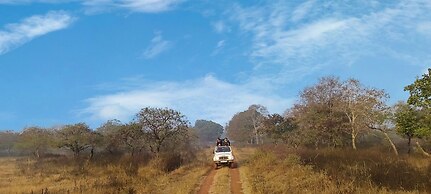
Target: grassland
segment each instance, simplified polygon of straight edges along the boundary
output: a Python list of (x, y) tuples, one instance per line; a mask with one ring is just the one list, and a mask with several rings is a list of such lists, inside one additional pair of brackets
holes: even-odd
[[(381, 193), (431, 193), (431, 160), (420, 155), (403, 155), (396, 157), (390, 152), (386, 152), (377, 148), (370, 148), (353, 151), (349, 149), (324, 149), (320, 150), (302, 149), (290, 149), (283, 146), (268, 146), (256, 148), (234, 148), (234, 152), (237, 159), (243, 193)], [(179, 193), (196, 193), (205, 176), (211, 169), (210, 151), (205, 150), (197, 156), (197, 160), (191, 163), (184, 164), (172, 171), (168, 171), (162, 166), (167, 162), (160, 158), (156, 158), (146, 161), (133, 161), (126, 157), (115, 161), (105, 161), (101, 160), (97, 162), (86, 160), (75, 161), (63, 156), (48, 157), (41, 160), (36, 160), (25, 157), (8, 157), (0, 158), (0, 193), (61, 193)], [(229, 168), (221, 168), (216, 171), (213, 184), (210, 189), (210, 193), (217, 193), (230, 191), (230, 179)]]
[(262, 148), (251, 157), (246, 164), (249, 183), (251, 187), (251, 193), (367, 193), (431, 193), (431, 162), (429, 158), (424, 158), (417, 155), (396, 157), (390, 153), (386, 153), (374, 148), (363, 150), (354, 151), (347, 149), (318, 150), (300, 149), (289, 149), (282, 147), (269, 147)]
[(185, 164), (174, 170), (168, 172), (159, 167), (164, 162), (159, 159), (153, 159), (147, 163), (135, 164), (131, 163), (127, 160), (104, 164), (96, 163), (89, 161), (70, 162), (70, 159), (61, 157), (53, 159), (45, 159), (38, 161), (27, 158), (0, 158), (0, 193), (96, 193), (194, 193), (202, 178), (208, 172), (208, 165), (201, 161), (197, 161), (189, 164)]

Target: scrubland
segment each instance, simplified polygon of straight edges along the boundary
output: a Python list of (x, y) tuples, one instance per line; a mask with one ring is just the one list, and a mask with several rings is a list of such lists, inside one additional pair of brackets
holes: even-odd
[[(182, 164), (177, 168), (169, 170), (172, 161), (162, 157), (152, 159), (147, 161), (143, 159), (132, 159), (128, 156), (124, 156), (117, 160), (103, 159), (99, 158), (97, 162), (82, 158), (78, 160), (61, 156), (56, 156), (36, 160), (25, 157), (14, 157), (0, 158), (0, 193), (193, 193), (198, 187), (203, 177), (209, 170), (208, 162), (204, 160), (197, 160), (191, 163), (186, 164)], [(199, 158), (207, 158), (206, 155)]]
[(261, 148), (243, 165), (247, 166), (247, 171), (250, 188), (250, 193), (431, 193), (431, 160), (418, 155), (406, 155), (397, 157), (390, 153), (385, 152), (377, 148), (371, 148), (354, 151), (350, 149), (325, 149), (321, 150), (303, 149), (289, 149), (282, 146), (272, 146), (270, 147)]
[[(393, 153), (374, 147), (366, 148), (355, 151), (346, 148), (332, 149), (294, 149), (283, 146), (268, 145), (270, 146), (234, 148), (235, 155), (238, 163), (243, 193), (368, 193), (431, 193), (431, 159), (415, 154), (403, 154), (397, 157)], [(211, 155), (207, 149), (198, 153), (195, 162), (177, 164), (169, 157), (156, 157), (148, 160), (143, 156), (134, 156), (135, 160), (128, 156), (122, 156), (115, 160), (101, 156), (95, 160), (89, 160), (85, 157), (78, 160), (63, 156), (50, 156), (38, 160), (26, 157), (6, 157), (0, 158), (0, 193), (170, 193), (196, 193), (205, 177), (212, 168), (210, 159)], [(230, 181), (229, 168), (219, 168), (209, 193), (218, 193), (222, 191), (230, 191)]]

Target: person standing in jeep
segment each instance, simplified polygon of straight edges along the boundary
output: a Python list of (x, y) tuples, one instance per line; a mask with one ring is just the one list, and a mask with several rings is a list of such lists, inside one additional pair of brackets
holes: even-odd
[(219, 136), (216, 141), (216, 146), (222, 146), (223, 141), (222, 140)]
[(230, 142), (228, 138), (226, 136), (223, 140), (222, 145), (225, 146), (230, 146)]

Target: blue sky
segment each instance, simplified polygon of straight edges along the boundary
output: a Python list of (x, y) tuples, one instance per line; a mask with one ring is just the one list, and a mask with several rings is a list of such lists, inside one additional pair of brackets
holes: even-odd
[(169, 107), (181, 111), (192, 123), (197, 119), (213, 120), (224, 125), (237, 112), (244, 110), (251, 104), (261, 104), (268, 107), (270, 112), (282, 113), (296, 101), (299, 91), (315, 83), (322, 76), (334, 75), (344, 79), (352, 77), (360, 80), (364, 85), (383, 89), (390, 94), (389, 104), (407, 99), (408, 95), (402, 88), (411, 83), (431, 66), (431, 0), (381, 1), (368, 0), (336, 1), (327, 0), (293, 1), (157, 0), (0, 0), (0, 129), (20, 130), (33, 125), (48, 127), (79, 122), (85, 122), (94, 128), (109, 119), (118, 119), (127, 123), (143, 107)]

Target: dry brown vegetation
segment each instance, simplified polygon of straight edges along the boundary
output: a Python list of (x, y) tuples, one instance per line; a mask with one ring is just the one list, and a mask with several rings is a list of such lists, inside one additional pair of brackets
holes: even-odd
[[(41, 193), (45, 192), (50, 193), (192, 193), (197, 189), (203, 176), (209, 169), (207, 161), (202, 160), (197, 160), (188, 164), (184, 164), (172, 171), (167, 170), (170, 164), (167, 158), (160, 157), (151, 159), (150, 161), (140, 160), (131, 160), (130, 157), (123, 157), (117, 161), (94, 162), (84, 159), (75, 161), (62, 156), (57, 156), (53, 157), (36, 160), (29, 158), (0, 158), (0, 193)], [(206, 159), (208, 154), (198, 157)], [(100, 159), (97, 161), (104, 161)]]
[(398, 158), (374, 148), (363, 150), (353, 151), (349, 149), (336, 149), (314, 150), (306, 149), (302, 150), (298, 149), (289, 149), (282, 147), (269, 147), (258, 150), (246, 164), (248, 172), (252, 193), (425, 193), (431, 193), (431, 161), (427, 158), (423, 158), (420, 156), (407, 156)]

